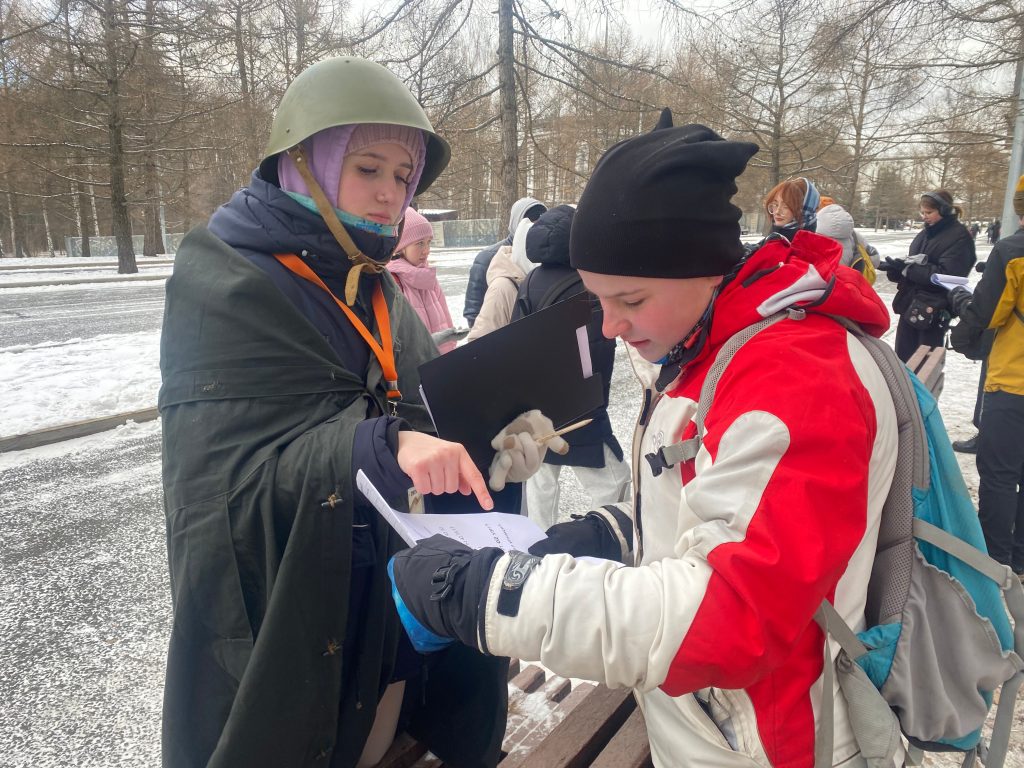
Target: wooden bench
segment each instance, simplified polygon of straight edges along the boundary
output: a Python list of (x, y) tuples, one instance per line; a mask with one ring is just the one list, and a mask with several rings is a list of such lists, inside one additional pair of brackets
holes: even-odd
[[(583, 681), (573, 686), (569, 680), (547, 673), (535, 664), (522, 667), (517, 660), (512, 660), (509, 674), (509, 714), (502, 749), (504, 756), (499, 765), (506, 768), (653, 768), (645, 723), (631, 691), (613, 689)], [(396, 740), (377, 768), (443, 768), (443, 762), (427, 752), (426, 747), (403, 734)]]
[(905, 365), (909, 368), (927, 388), (936, 399), (942, 392), (944, 381), (944, 369), (945, 347), (930, 347), (922, 344), (912, 355)]

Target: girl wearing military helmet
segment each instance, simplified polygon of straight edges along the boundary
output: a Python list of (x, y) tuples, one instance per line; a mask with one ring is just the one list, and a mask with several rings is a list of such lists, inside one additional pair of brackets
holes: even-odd
[(174, 616), (168, 659), (163, 725), (164, 766), (360, 766), (376, 764), (399, 727), (405, 727), (453, 767), (495, 765), (505, 724), (505, 661), (458, 646), (425, 660), (413, 652), (397, 619), (384, 564), (403, 544), (355, 489), (355, 471), (361, 468), (396, 507), (404, 504), (411, 485), (424, 494), (473, 494), (485, 509), (493, 506), (484, 481), (462, 446), (425, 434), (433, 428), (418, 395), (418, 365), (438, 354), (427, 330), (397, 290), (385, 267), (400, 237), (401, 217), (412, 197), (428, 188), (448, 163), (450, 152), (406, 87), (382, 66), (352, 57), (319, 61), (294, 79), (280, 102), (264, 158), (248, 184), (183, 240), (168, 284), (161, 354), (164, 488)]

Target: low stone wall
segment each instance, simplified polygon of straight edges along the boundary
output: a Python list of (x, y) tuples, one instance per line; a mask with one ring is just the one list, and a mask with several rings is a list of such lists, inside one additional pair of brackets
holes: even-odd
[[(117, 259), (116, 239), (112, 236), (89, 237), (91, 257)], [(184, 235), (183, 233), (170, 233), (165, 236), (164, 245), (164, 254), (174, 254)], [(66, 242), (66, 252), (68, 257), (82, 257), (81, 245), (82, 241), (80, 237), (67, 237)], [(144, 237), (136, 234), (133, 238), (133, 245), (136, 256), (141, 256), (144, 245)]]
[[(501, 231), (498, 219), (478, 219), (431, 222), (434, 233), (434, 239), (432, 244), (434, 248), (483, 247), (493, 243), (506, 236), (507, 232)], [(90, 237), (90, 248), (92, 257), (117, 259), (116, 241), (113, 236)], [(174, 254), (184, 235), (180, 233), (169, 233), (165, 238), (165, 254)], [(81, 257), (81, 238), (69, 236), (66, 240), (67, 256), (72, 257)], [(143, 235), (134, 235), (133, 243), (136, 256), (141, 256), (143, 248)]]
[(434, 248), (483, 247), (493, 243), (507, 236), (507, 232), (501, 230), (498, 219), (477, 219), (475, 220), (460, 220), (437, 222), (432, 223), (435, 237), (432, 244)]

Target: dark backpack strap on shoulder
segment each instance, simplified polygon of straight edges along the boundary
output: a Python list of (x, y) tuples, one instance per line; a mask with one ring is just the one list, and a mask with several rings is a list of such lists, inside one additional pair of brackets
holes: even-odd
[(576, 284), (580, 284), (580, 290), (572, 293), (574, 295), (585, 290), (577, 272), (574, 271), (562, 277), (547, 289), (535, 305), (530, 299), (531, 281), (538, 269), (533, 269), (526, 277), (519, 287), (516, 302), (513, 310), (512, 321), (516, 320), (544, 309), (562, 300), (563, 294), (572, 289)]
[(513, 322), (526, 316), (532, 314), (533, 310), (529, 300), (530, 284), (536, 268), (526, 275), (522, 283), (517, 286), (517, 294), (510, 321)]
[(580, 291), (575, 291), (572, 295), (586, 290), (582, 285), (582, 281), (577, 272), (573, 272), (564, 276), (549, 288), (543, 295), (534, 312), (546, 308), (562, 300), (562, 294), (567, 292), (576, 284), (580, 284)]

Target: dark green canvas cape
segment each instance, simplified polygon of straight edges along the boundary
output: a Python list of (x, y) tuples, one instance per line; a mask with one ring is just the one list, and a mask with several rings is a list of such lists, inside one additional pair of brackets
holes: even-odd
[[(164, 491), (174, 616), (165, 687), (163, 757), (165, 766), (257, 767), (261, 766), (354, 765), (372, 722), (378, 697), (390, 678), (401, 628), (391, 602), (385, 568), (389, 555), (404, 546), (379, 516), (371, 516), (369, 528), (353, 529), (352, 440), (358, 422), (384, 412), (380, 365), (372, 358), (366, 384), (342, 365), (332, 348), (260, 269), (201, 227), (182, 241), (168, 285), (161, 348)], [(428, 688), (405, 698), (423, 709), (407, 712), (408, 728), (453, 766), (494, 766), (505, 724), (505, 660), (486, 658), (460, 646), (433, 659)], [(437, 354), (431, 339), (390, 279), (383, 280), (390, 307), (400, 385), (406, 397), (398, 412), (417, 429), (431, 429), (418, 395), (417, 365)], [(377, 553), (364, 626), (346, 627), (353, 534), (371, 537)]]

